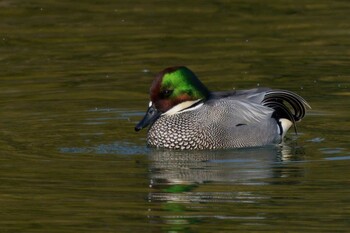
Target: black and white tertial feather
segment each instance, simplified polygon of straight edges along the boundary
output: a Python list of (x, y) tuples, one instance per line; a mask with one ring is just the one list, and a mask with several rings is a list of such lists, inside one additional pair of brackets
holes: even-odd
[(278, 120), (283, 118), (291, 121), (293, 125), (295, 131), (297, 134), (296, 122), (300, 121), (305, 115), (306, 110), (305, 109), (306, 107), (311, 108), (309, 104), (300, 96), (290, 91), (282, 90), (271, 90), (266, 92), (265, 96), (262, 102), (263, 105), (271, 108), (275, 110), (273, 117)]

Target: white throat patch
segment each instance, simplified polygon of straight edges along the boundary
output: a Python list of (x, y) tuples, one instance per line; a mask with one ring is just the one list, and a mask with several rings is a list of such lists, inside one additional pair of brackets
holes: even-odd
[(198, 108), (204, 104), (202, 103), (197, 105), (191, 108), (188, 108), (191, 106), (200, 101), (202, 100), (200, 98), (199, 100), (191, 101), (186, 101), (178, 104), (166, 112), (161, 115), (168, 115), (168, 116), (180, 113), (194, 110)]

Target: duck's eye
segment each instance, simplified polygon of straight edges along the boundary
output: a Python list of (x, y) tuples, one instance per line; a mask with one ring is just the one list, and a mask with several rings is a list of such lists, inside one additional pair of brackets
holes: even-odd
[(162, 90), (160, 94), (161, 94), (162, 97), (168, 97), (172, 94), (173, 90), (165, 89), (166, 90)]

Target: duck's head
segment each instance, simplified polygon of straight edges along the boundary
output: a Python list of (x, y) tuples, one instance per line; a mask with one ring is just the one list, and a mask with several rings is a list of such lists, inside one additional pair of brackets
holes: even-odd
[(163, 114), (169, 115), (174, 114), (189, 107), (200, 100), (205, 100), (210, 94), (209, 90), (200, 81), (193, 72), (186, 67), (182, 66), (178, 66), (176, 67), (170, 67), (165, 69), (156, 75), (155, 79), (154, 79), (150, 89), (150, 100), (149, 107), (143, 119), (136, 125), (135, 130), (138, 131), (152, 123), (160, 116)]

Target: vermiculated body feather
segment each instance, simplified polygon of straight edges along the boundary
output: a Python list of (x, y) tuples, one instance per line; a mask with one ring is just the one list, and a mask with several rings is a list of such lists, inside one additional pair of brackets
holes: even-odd
[[(306, 102), (299, 96), (291, 92), (266, 90), (267, 89), (254, 89), (250, 91), (225, 93), (215, 93), (213, 98), (209, 99), (201, 106), (193, 110), (189, 109), (172, 115), (162, 115), (149, 129), (147, 141), (150, 146), (177, 149), (211, 149), (241, 147), (259, 146), (278, 143), (282, 141), (282, 129), (276, 116), (281, 116), (293, 122), (301, 119), (304, 115)], [(285, 102), (292, 106), (294, 112), (290, 111)]]

